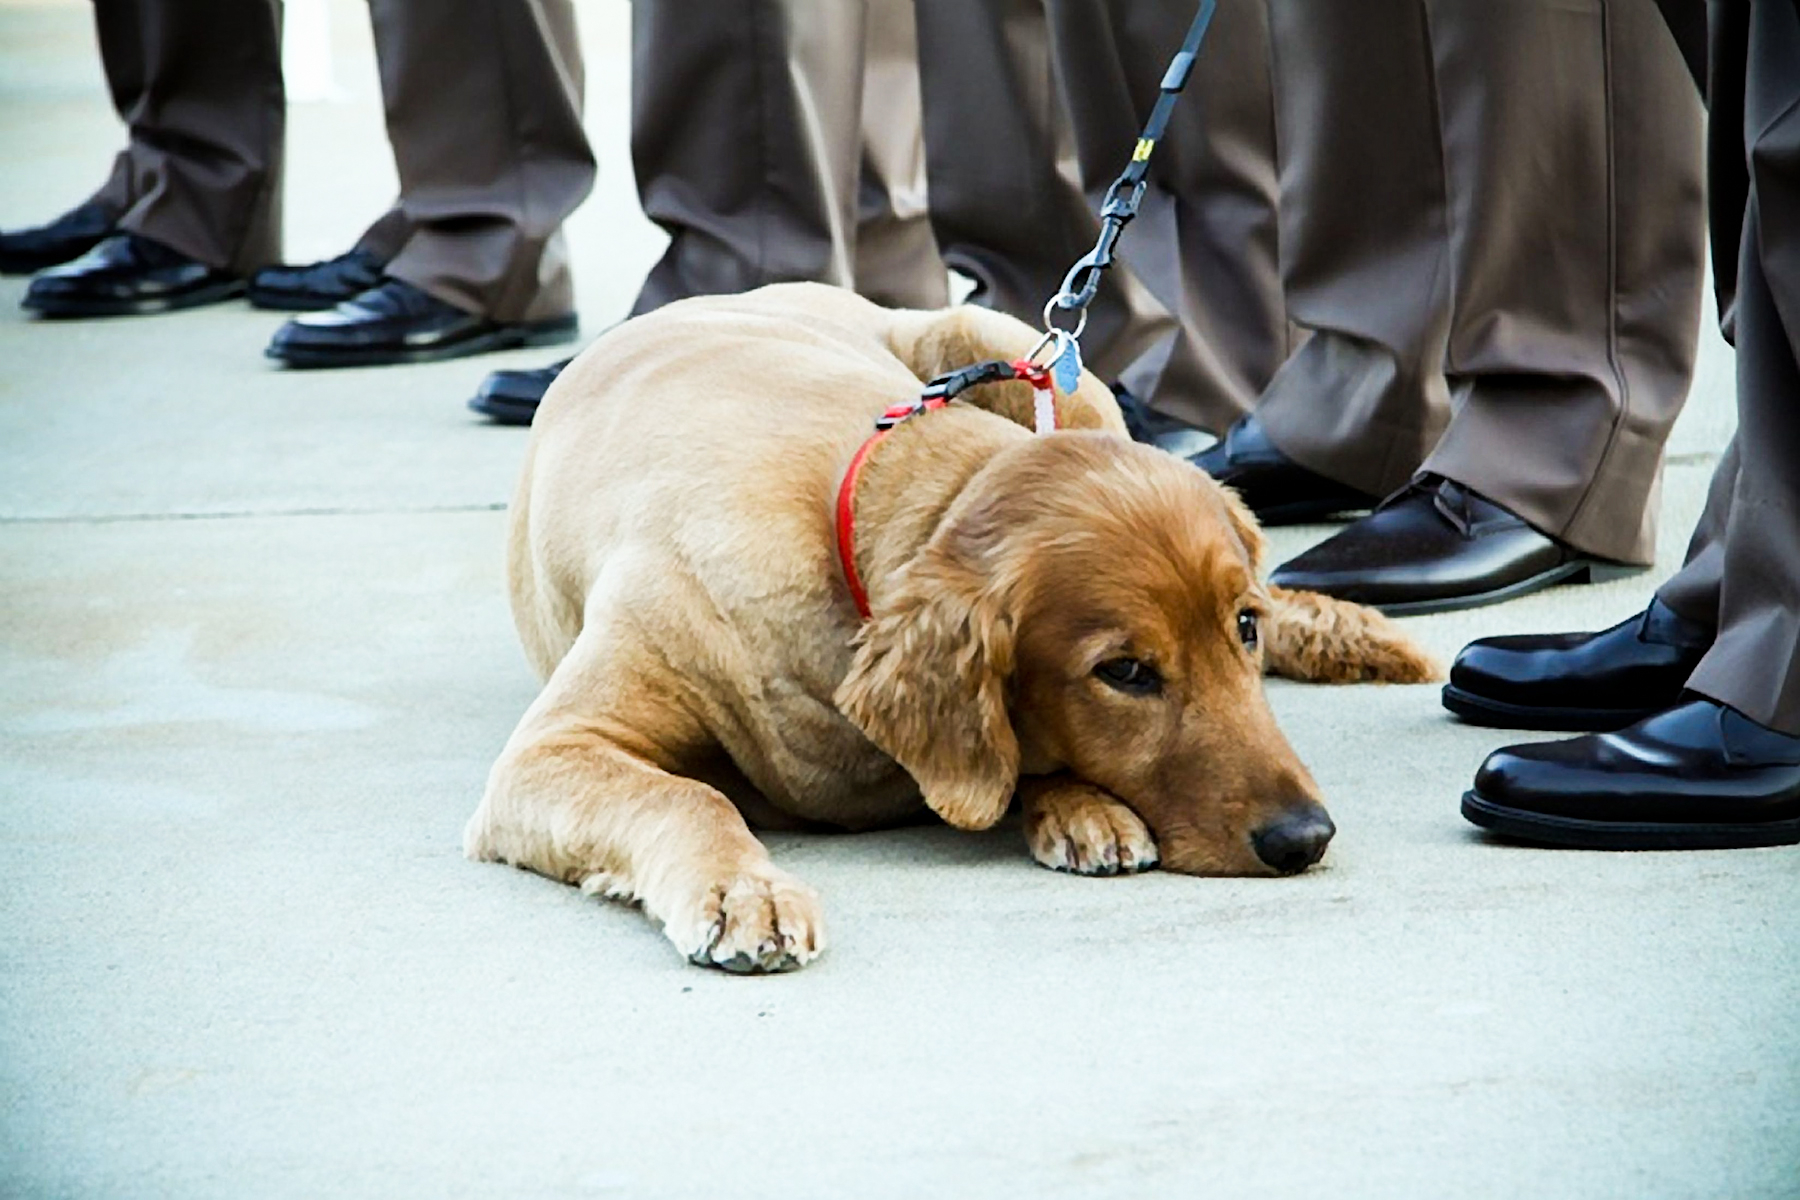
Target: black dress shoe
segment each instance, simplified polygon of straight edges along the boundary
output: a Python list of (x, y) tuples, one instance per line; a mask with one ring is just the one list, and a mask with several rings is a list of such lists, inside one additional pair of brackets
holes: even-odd
[(379, 285), (325, 312), (293, 318), (277, 331), (265, 354), (292, 367), (338, 367), (435, 361), (502, 349), (553, 344), (573, 339), (579, 326), (575, 314), (536, 322), (502, 323), (452, 306), (403, 281), (388, 278)]
[(1443, 706), (1472, 724), (1505, 728), (1578, 731), (1622, 729), (1676, 704), (1689, 676), (1715, 640), (1713, 630), (1681, 617), (1655, 599), (1644, 612), (1600, 633), (1507, 636), (1475, 640), (1458, 655), (1442, 693)]
[(0, 233), (0, 274), (30, 274), (74, 259), (90, 250), (113, 231), (116, 216), (110, 208), (88, 200), (45, 225), (9, 233)]
[(367, 250), (353, 249), (337, 258), (302, 266), (282, 265), (263, 268), (251, 275), (246, 296), (254, 307), (278, 311), (316, 311), (328, 309), (380, 284), (386, 261)]
[(1114, 382), (1111, 389), (1120, 408), (1129, 436), (1135, 441), (1162, 449), (1179, 457), (1187, 457), (1215, 441), (1212, 434), (1151, 408), (1122, 384)]
[(1438, 476), (1422, 475), (1370, 514), (1272, 572), (1270, 582), (1281, 587), (1319, 592), (1345, 600), (1371, 605), (1390, 615), (1410, 615), (1476, 607), (1532, 592), (1559, 582), (1601, 582), (1644, 570), (1583, 555), (1544, 535), (1508, 511), (1455, 482)]
[(1691, 695), (1686, 702), (1619, 732), (1503, 748), (1488, 757), (1461, 806), (1469, 821), (1506, 836), (1539, 843), (1597, 849), (1713, 849), (1800, 843), (1800, 739), (1768, 728), (1710, 699)]
[(1220, 483), (1233, 487), (1264, 525), (1274, 526), (1319, 521), (1343, 512), (1370, 509), (1380, 499), (1325, 477), (1295, 463), (1274, 446), (1253, 413), (1240, 418), (1215, 445), (1188, 459)]
[(483, 381), (476, 394), (468, 403), (468, 407), (491, 418), (497, 424), (525, 426), (530, 425), (543, 396), (558, 376), (573, 358), (562, 360), (545, 368), (502, 370), (491, 372)]
[(31, 281), (21, 306), (47, 317), (86, 317), (147, 314), (188, 308), (228, 299), (242, 293), (244, 281), (137, 234), (113, 234), (77, 260), (41, 272)]

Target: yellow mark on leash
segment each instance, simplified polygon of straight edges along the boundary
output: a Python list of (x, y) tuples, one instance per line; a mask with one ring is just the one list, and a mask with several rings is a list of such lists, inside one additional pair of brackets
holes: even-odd
[(1151, 156), (1155, 143), (1154, 139), (1140, 138), (1137, 142), (1132, 158), (1133, 162), (1145, 161)]

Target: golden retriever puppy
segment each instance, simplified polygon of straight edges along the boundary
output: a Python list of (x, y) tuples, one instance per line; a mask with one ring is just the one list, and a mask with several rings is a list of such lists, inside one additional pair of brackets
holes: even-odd
[(537, 415), (511, 517), (508, 584), (526, 654), (547, 682), (500, 756), (464, 838), (469, 857), (503, 861), (643, 906), (691, 961), (735, 971), (778, 971), (808, 962), (826, 943), (818, 897), (772, 862), (750, 827), (868, 829), (932, 811), (959, 829), (991, 827), (1018, 797), (1031, 854), (1050, 867), (1095, 875), (1162, 867), (1199, 874), (1285, 874), (1315, 863), (1333, 832), (1315, 784), (1275, 725), (1260, 684), (1265, 669), (1313, 681), (1426, 681), (1437, 667), (1378, 613), (1321, 597), (1281, 593), (1258, 582), (1261, 536), (1243, 505), (1190, 464), (1129, 440), (1109, 389), (1089, 374), (1059, 403), (1061, 431), (1033, 434), (1031, 389), (1018, 381), (972, 389), (964, 401), (902, 421), (869, 455), (854, 485), (852, 556), (872, 613), (862, 620), (840, 559), (833, 515), (841, 480), (877, 416), (947, 369), (1027, 353), (1037, 336), (1021, 322), (980, 309), (896, 313), (823, 285), (778, 285), (745, 295), (689, 300), (628, 322), (601, 338), (558, 378)]

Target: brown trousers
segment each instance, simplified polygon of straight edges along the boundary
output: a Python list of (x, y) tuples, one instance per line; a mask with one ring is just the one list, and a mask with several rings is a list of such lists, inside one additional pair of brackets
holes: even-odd
[(460, 308), (503, 321), (545, 320), (573, 312), (574, 296), (562, 224), (591, 190), (597, 167), (582, 126), (583, 73), (572, 0), (369, 0), (389, 136), (402, 190), (397, 206), (373, 225), (358, 244), (389, 260), (386, 272)]
[(244, 274), (278, 259), (285, 104), (280, 71), (281, 8), (277, 0), (96, 0), (94, 12), (100, 51), (114, 107), (129, 129), (128, 147), (117, 156), (110, 178), (92, 198), (116, 216), (119, 227), (163, 244), (212, 267)]
[(670, 234), (670, 246), (644, 282), (633, 311), (641, 313), (686, 296), (743, 291), (777, 281), (819, 281), (853, 289), (884, 304), (935, 308), (947, 302), (947, 277), (925, 214), (911, 0), (744, 0), (701, 4), (640, 0), (633, 5), (633, 159), (643, 211)]
[(1679, 50), (1651, 0), (1269, 0), (1281, 166), (1281, 251), (1289, 312), (1314, 334), (1277, 373), (1257, 410), (1273, 441), (1304, 466), (1374, 494), (1391, 492), (1422, 468), (1472, 487), (1551, 535), (1593, 555), (1642, 564), (1651, 561), (1662, 448), (1692, 379), (1703, 268), (1702, 110)]
[[(920, 307), (945, 303), (945, 262), (974, 280), (973, 299), (1035, 323), (1072, 263), (1090, 248), (1098, 229), (1092, 207), (1129, 154), (1160, 78), (1192, 15), (1185, 0), (1107, 7), (1040, 0), (764, 0), (700, 8), (641, 0), (635, 8), (633, 153), (644, 210), (671, 234), (671, 246), (646, 281), (634, 312), (692, 294), (743, 290), (781, 279), (813, 279), (848, 286), (882, 302)], [(1177, 114), (1157, 163), (1156, 183), (1083, 338), (1091, 366), (1114, 378), (1158, 342), (1140, 393), (1191, 421), (1221, 428), (1250, 405), (1286, 351), (1274, 246), (1273, 128), (1260, 4), (1237, 0), (1217, 22), (1208, 49), (1222, 65), (1191, 83), (1187, 105), (1218, 109), (1211, 120)], [(930, 198), (928, 220), (918, 156), (921, 118)], [(1182, 316), (1181, 339), (1170, 349), (1171, 311)], [(1179, 271), (1184, 255), (1200, 269)]]
[(1713, 6), (1709, 178), (1713, 215), (1715, 274), (1737, 350), (1739, 429), (1717, 471), (1685, 565), (1658, 593), (1669, 608), (1718, 630), (1714, 643), (1687, 686), (1789, 735), (1800, 735), (1800, 4), (1793, 0), (1726, 0)]

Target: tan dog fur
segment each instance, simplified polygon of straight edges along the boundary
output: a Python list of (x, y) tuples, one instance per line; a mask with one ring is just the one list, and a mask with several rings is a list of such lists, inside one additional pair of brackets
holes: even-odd
[[(471, 858), (506, 861), (644, 907), (684, 956), (733, 970), (777, 970), (805, 963), (825, 946), (819, 899), (773, 863), (749, 826), (871, 828), (931, 810), (958, 828), (988, 828), (1019, 798), (1030, 850), (1043, 864), (1091, 874), (1154, 866), (1196, 873), (1271, 874), (1251, 849), (1250, 832), (1295, 804), (1316, 804), (1317, 788), (1280, 733), (1261, 692), (1262, 671), (1321, 681), (1433, 679), (1438, 668), (1374, 611), (1258, 583), (1262, 537), (1244, 506), (1191, 465), (1128, 440), (1112, 393), (1091, 374), (1060, 405), (1065, 432), (1033, 436), (1030, 389), (1017, 383), (978, 388), (962, 403), (906, 421), (870, 456), (856, 495), (856, 558), (874, 613), (861, 622), (838, 564), (832, 515), (838, 483), (876, 415), (946, 369), (1026, 353), (1037, 339), (1023, 323), (978, 308), (896, 313), (822, 285), (780, 285), (744, 295), (683, 301), (612, 330), (563, 372), (539, 409), (511, 517), (508, 584), (526, 654), (547, 683), (501, 754), (464, 838)], [(1095, 666), (1125, 654), (1155, 664), (1164, 684), (1157, 696), (1127, 695), (1094, 676)], [(1261, 652), (1245, 647), (1236, 630), (1244, 611), (1260, 621)]]

